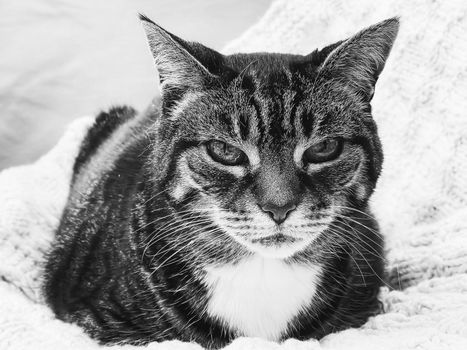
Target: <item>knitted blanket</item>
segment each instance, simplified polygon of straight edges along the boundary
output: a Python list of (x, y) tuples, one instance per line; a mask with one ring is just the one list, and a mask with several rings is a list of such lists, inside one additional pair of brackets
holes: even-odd
[[(380, 297), (386, 312), (370, 319), (363, 327), (329, 335), (320, 341), (313, 340), (302, 342), (293, 339), (280, 344), (258, 339), (239, 338), (226, 348), (235, 349), (467, 349), (467, 205), (467, 41), (467, 2), (434, 0), (395, 0), (391, 2), (331, 0), (276, 0), (260, 21), (226, 48), (225, 52), (244, 51), (272, 51), (305, 53), (355, 32), (365, 26), (395, 15), (401, 15), (402, 25), (395, 46), (376, 88), (373, 110), (379, 129), (385, 153), (384, 170), (371, 204), (387, 240), (388, 285), (381, 289)], [(0, 175), (0, 349), (96, 349), (101, 347), (75, 326), (58, 321), (44, 303), (41, 293), (41, 266), (66, 201), (72, 166), (81, 140), (93, 118), (83, 118), (73, 123), (54, 149), (33, 164), (5, 170)], [(198, 345), (173, 341), (150, 344), (149, 349), (201, 349)], [(132, 346), (113, 346), (117, 349), (132, 349)]]

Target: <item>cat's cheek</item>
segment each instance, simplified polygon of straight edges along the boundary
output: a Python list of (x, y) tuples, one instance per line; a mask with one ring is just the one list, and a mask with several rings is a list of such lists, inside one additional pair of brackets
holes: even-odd
[(362, 204), (367, 201), (370, 196), (372, 192), (372, 188), (369, 183), (367, 179), (362, 179), (363, 175), (361, 174), (356, 174), (354, 178), (349, 181), (343, 186), (340, 187), (334, 194), (335, 198), (340, 198), (339, 201), (345, 204), (341, 205), (348, 205), (349, 201), (354, 203), (354, 204), (358, 203)]
[(306, 187), (314, 194), (318, 193), (322, 196), (326, 196), (331, 195), (342, 188), (342, 183), (345, 183), (347, 178), (340, 170), (333, 166), (329, 166), (318, 171), (309, 172), (307, 178)]
[(330, 193), (338, 191), (356, 182), (361, 181), (366, 182), (367, 180), (359, 175), (365, 171), (363, 165), (365, 164), (362, 152), (349, 151), (337, 160), (332, 162), (308, 167), (307, 171), (313, 182), (317, 186)]
[(358, 163), (354, 164), (353, 168), (346, 180), (342, 185), (342, 190), (346, 192), (350, 195), (355, 199), (359, 201), (366, 201), (371, 194), (373, 187), (367, 176), (367, 163), (363, 160)]
[(362, 184), (357, 184), (355, 187), (354, 191), (355, 195), (358, 200), (362, 201), (368, 198), (370, 194), (370, 190), (365, 186)]
[(190, 192), (190, 187), (183, 183), (179, 182), (171, 189), (170, 194), (170, 195), (175, 201), (180, 202), (187, 197), (187, 196)]
[(211, 193), (218, 194), (228, 191), (232, 184), (236, 182), (237, 178), (236, 174), (224, 169), (221, 169), (213, 165), (201, 158), (191, 158), (186, 157), (184, 164), (187, 171), (184, 172), (185, 178), (189, 178), (192, 183), (196, 184), (197, 187), (207, 194)]
[(169, 196), (177, 202), (181, 202), (194, 190), (198, 191), (202, 191), (201, 185), (191, 177), (192, 173), (187, 165), (185, 157), (181, 157), (177, 163), (177, 168), (172, 180), (169, 185), (167, 191), (168, 189)]

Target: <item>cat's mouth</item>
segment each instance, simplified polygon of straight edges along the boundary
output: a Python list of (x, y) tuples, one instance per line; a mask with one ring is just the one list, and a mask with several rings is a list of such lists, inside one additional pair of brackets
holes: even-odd
[(254, 244), (259, 244), (267, 246), (279, 246), (283, 244), (290, 244), (300, 240), (300, 239), (293, 237), (281, 233), (277, 233), (269, 236), (253, 239), (250, 241)]
[(273, 233), (275, 234), (257, 238), (244, 238), (236, 237), (236, 240), (247, 248), (251, 252), (268, 258), (283, 259), (289, 258), (306, 248), (312, 241), (312, 239), (310, 239), (295, 237), (282, 233)]

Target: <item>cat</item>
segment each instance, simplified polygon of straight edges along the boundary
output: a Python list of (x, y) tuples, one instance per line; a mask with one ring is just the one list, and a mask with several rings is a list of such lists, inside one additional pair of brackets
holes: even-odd
[(223, 55), (200, 44), (183, 40), (161, 28), (145, 16), (141, 18), (159, 74), (161, 95), (141, 114), (130, 107), (116, 107), (99, 115), (83, 142), (75, 163), (70, 193), (46, 266), (45, 295), (48, 303), (59, 319), (76, 323), (103, 344), (129, 343), (138, 345), (173, 339), (196, 342), (207, 348), (220, 348), (240, 336), (254, 336), (272, 340), (321, 338), (332, 332), (360, 326), (381, 309), (377, 296), (383, 281), (383, 239), (367, 205), (381, 171), (383, 155), (370, 105), (376, 84), (400, 27), (396, 17), (367, 28), (351, 37), (305, 55), (262, 53)]

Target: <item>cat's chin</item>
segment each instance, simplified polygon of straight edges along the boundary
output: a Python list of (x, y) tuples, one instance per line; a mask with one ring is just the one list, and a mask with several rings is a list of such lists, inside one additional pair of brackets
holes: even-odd
[(298, 238), (282, 234), (274, 234), (266, 237), (251, 239), (236, 237), (236, 240), (244, 246), (251, 252), (266, 258), (281, 259), (287, 259), (302, 251), (312, 243), (313, 239)]

